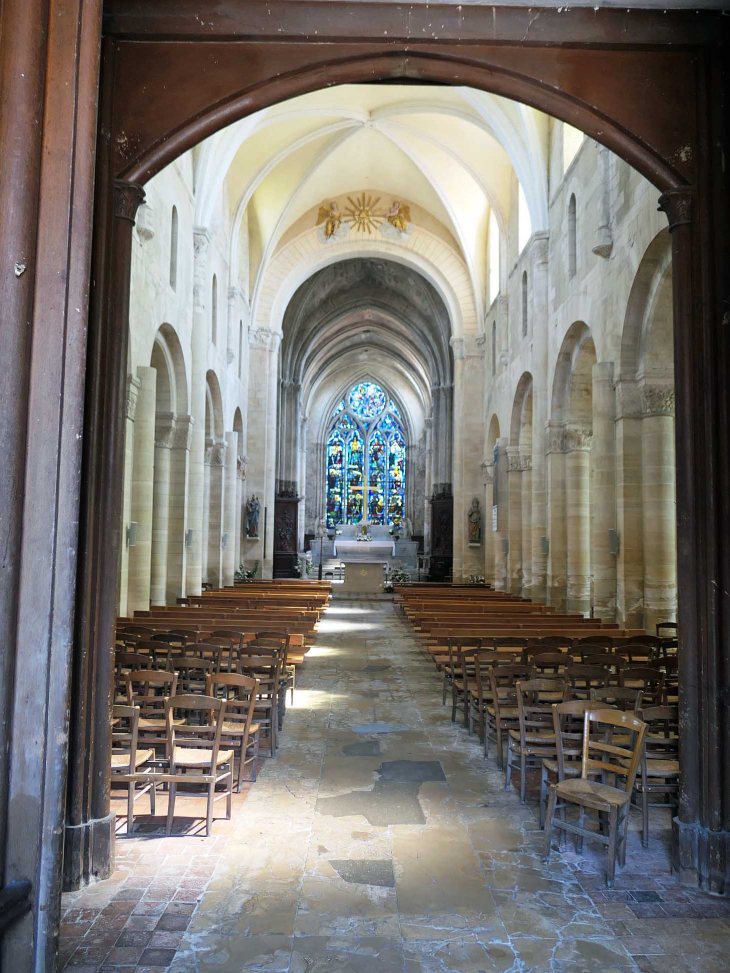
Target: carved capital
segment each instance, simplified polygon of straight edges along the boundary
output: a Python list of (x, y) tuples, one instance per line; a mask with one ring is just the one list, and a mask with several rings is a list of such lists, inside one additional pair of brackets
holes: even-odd
[(189, 415), (187, 416), (178, 416), (175, 425), (174, 434), (172, 439), (171, 448), (190, 450), (192, 443), (192, 437), (194, 422), (194, 417)]
[(543, 264), (547, 264), (549, 253), (549, 234), (545, 231), (541, 231), (533, 234), (531, 246), (531, 255), (533, 263), (538, 265)]
[(269, 329), (263, 328), (255, 328), (249, 325), (248, 334), (249, 346), (253, 348), (269, 349), (272, 333)]
[(158, 413), (155, 417), (155, 447), (169, 449), (172, 447), (176, 425), (176, 417), (174, 413)]
[(134, 226), (137, 209), (145, 199), (144, 189), (140, 185), (122, 180), (115, 180), (113, 191), (113, 213), (116, 218), (128, 221)]
[(590, 451), (592, 446), (593, 436), (590, 424), (579, 422), (571, 422), (566, 425), (566, 452), (586, 451)]
[(242, 480), (245, 480), (247, 475), (247, 457), (243, 455), (237, 455), (237, 477)]
[(207, 227), (193, 227), (193, 233), (194, 255), (196, 261), (202, 258), (207, 254), (207, 250), (211, 239), (211, 234)]
[(277, 353), (281, 342), (281, 334), (277, 332), (270, 332), (269, 342), (268, 346), (271, 353)]
[(453, 351), (454, 360), (459, 360), (465, 358), (465, 343), (463, 338), (459, 338), (451, 337), (450, 341)]
[(563, 423), (550, 421), (546, 425), (546, 453), (565, 453), (567, 441), (565, 425)]
[(641, 400), (638, 384), (634, 381), (621, 381), (616, 384), (616, 417), (620, 419), (637, 417), (641, 415)]
[(133, 376), (129, 376), (127, 383), (126, 405), (125, 412), (126, 418), (133, 422), (135, 421), (136, 413), (137, 399), (140, 386), (140, 380)]
[(675, 412), (675, 391), (673, 387), (669, 386), (650, 386), (644, 385), (641, 389), (641, 411), (643, 415), (659, 415), (674, 416)]
[(226, 442), (214, 442), (208, 441), (205, 451), (205, 465), (214, 466), (225, 466), (225, 461), (227, 446)]
[(518, 446), (508, 446), (505, 450), (508, 462), (508, 469), (510, 472), (517, 471), (521, 471), (521, 463), (520, 450)]
[(139, 207), (136, 216), (136, 231), (141, 243), (144, 244), (154, 237), (155, 233), (153, 217), (154, 213), (149, 203), (145, 201)]
[(482, 472), (485, 485), (493, 483), (494, 478), (494, 474), (493, 463), (483, 462), (481, 465)]
[(692, 198), (692, 191), (690, 187), (678, 187), (666, 191), (660, 196), (658, 210), (663, 212), (667, 215), (670, 233), (678, 227), (691, 224), (692, 220), (691, 206)]
[(528, 471), (532, 469), (532, 453), (520, 452), (520, 467), (522, 471)]

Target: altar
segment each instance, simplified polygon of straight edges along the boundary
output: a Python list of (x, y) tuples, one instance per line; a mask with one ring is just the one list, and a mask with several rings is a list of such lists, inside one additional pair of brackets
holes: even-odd
[(346, 561), (388, 561), (395, 556), (395, 542), (382, 539), (374, 539), (369, 541), (345, 540), (337, 538), (334, 543), (334, 557)]
[(367, 593), (380, 592), (382, 583), (384, 579), (383, 563), (379, 561), (372, 561), (358, 560), (345, 563), (345, 576), (342, 591), (348, 592)]

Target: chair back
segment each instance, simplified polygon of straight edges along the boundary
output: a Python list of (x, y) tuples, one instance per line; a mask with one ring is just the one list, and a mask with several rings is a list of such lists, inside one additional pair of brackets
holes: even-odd
[(574, 697), (587, 699), (592, 688), (603, 688), (608, 684), (609, 672), (602, 666), (582, 664), (573, 664), (565, 668), (565, 677), (571, 688)]
[(240, 646), (243, 642), (243, 632), (237, 632), (223, 629), (225, 630), (217, 630), (212, 633), (214, 638), (227, 638), (236, 643), (236, 646)]
[(492, 697), (490, 678), (490, 671), (494, 665), (509, 664), (515, 664), (515, 655), (496, 651), (491, 649), (473, 650), (472, 658), (477, 689), (477, 697), (480, 710), (484, 707), (486, 701)]
[(585, 712), (595, 705), (589, 700), (566, 700), (552, 706), (554, 732), (556, 747), (559, 781), (564, 781), (566, 774), (565, 769), (566, 761), (578, 761), (582, 760), (583, 740), (583, 725)]
[[(206, 676), (210, 673), (216, 671), (215, 662), (188, 654), (174, 659), (174, 668), (178, 675), (179, 687), (182, 695), (190, 695), (203, 694)], [(193, 647), (189, 645), (185, 648), (189, 650)]]
[(242, 733), (247, 740), (253, 718), (256, 700), (259, 692), (260, 681), (256, 678), (236, 673), (217, 673), (206, 676), (206, 695), (226, 700), (226, 706), (224, 734), (231, 729), (238, 733)]
[(164, 716), (164, 699), (169, 695), (175, 695), (178, 679), (177, 673), (173, 672), (156, 670), (138, 670), (127, 673), (125, 677), (128, 704), (139, 706), (141, 717), (152, 718)]
[(556, 683), (554, 678), (538, 678), (518, 681), (516, 685), (516, 695), (518, 710), (520, 737), (522, 747), (526, 747), (528, 734), (536, 734), (542, 731), (549, 731), (551, 735), (550, 739), (546, 740), (546, 746), (552, 749), (554, 745), (553, 735), (553, 706), (555, 702), (556, 687), (562, 689), (564, 702), (568, 691), (567, 684)]
[[(176, 773), (176, 759), (181, 752), (193, 750), (211, 750), (210, 769), (214, 773), (220, 748), (223, 718), (226, 711), (226, 700), (198, 694), (183, 694), (169, 697), (164, 700), (167, 737), (167, 750), (170, 761), (170, 772)], [(177, 724), (174, 719), (175, 710), (179, 713), (193, 712), (197, 714), (202, 713), (208, 716), (199, 723), (188, 721), (182, 724)]]
[(571, 637), (562, 635), (551, 635), (542, 637), (536, 640), (531, 640), (530, 644), (550, 646), (554, 648), (569, 651), (572, 647), (575, 640)]
[[(643, 752), (646, 729), (646, 723), (632, 714), (608, 709), (595, 708), (585, 710), (584, 719), (581, 777), (587, 779), (597, 773), (625, 777), (624, 789), (627, 794), (632, 792)], [(629, 745), (617, 745), (614, 740), (615, 736), (623, 737), (628, 731), (631, 735)]]
[(663, 633), (659, 630), (663, 630), (665, 635), (676, 636), (678, 629), (678, 623), (670, 621), (660, 622), (656, 624), (656, 635), (661, 638)]
[[(579, 638), (573, 640), (573, 647), (582, 652), (584, 646), (605, 646), (608, 652), (614, 644), (614, 640), (612, 636), (604, 635), (592, 635)], [(598, 648), (596, 651), (600, 651)]]
[(452, 681), (461, 676), (467, 658), (482, 647), (482, 639), (478, 637), (449, 637), (447, 643), (449, 658), (449, 670)]
[(643, 703), (649, 705), (661, 705), (664, 700), (664, 686), (665, 676), (663, 672), (657, 668), (645, 666), (627, 666), (620, 671), (620, 685), (641, 689), (643, 694)]
[(595, 688), (590, 690), (590, 697), (593, 702), (609, 705), (626, 712), (634, 712), (637, 716), (642, 702), (642, 691), (632, 688), (613, 686), (602, 688)]
[(121, 674), (123, 670), (131, 671), (141, 669), (149, 669), (153, 661), (150, 655), (143, 653), (116, 652), (114, 656), (114, 662), (117, 673)]
[(144, 626), (131, 624), (121, 626), (117, 630), (120, 635), (130, 634), (143, 635), (143, 636), (152, 637), (155, 633), (156, 630), (152, 628)]
[(516, 685), (520, 680), (525, 681), (530, 679), (532, 672), (531, 666), (519, 664), (500, 663), (492, 666), (489, 671), (491, 698), (497, 720), (501, 719), (501, 711), (503, 707), (517, 707), (517, 690)]
[(605, 668), (614, 676), (618, 676), (620, 670), (626, 663), (622, 656), (616, 653), (582, 651), (582, 663), (587, 665), (600, 666)]
[(644, 641), (642, 636), (642, 642), (628, 640), (616, 646), (616, 652), (626, 659), (629, 665), (640, 665), (649, 663), (659, 652), (661, 646)]
[(530, 659), (530, 663), (538, 678), (545, 676), (551, 676), (553, 677), (562, 676), (567, 666), (571, 664), (571, 660), (567, 653), (551, 651), (549, 652), (541, 652)]
[(112, 767), (112, 773), (133, 773), (135, 768), (138, 743), (138, 730), (140, 714), (140, 710), (138, 706), (120, 704), (112, 706), (112, 718), (120, 724), (112, 726), (112, 756), (124, 755), (128, 758), (126, 767), (117, 765)]
[(214, 671), (220, 670), (223, 647), (208, 641), (204, 642), (198, 642), (188, 643), (185, 648), (185, 656), (198, 658), (205, 661), (212, 662)]
[(642, 707), (638, 715), (647, 725), (644, 760), (650, 764), (652, 760), (679, 760), (679, 718), (677, 705), (662, 705), (650, 707)]

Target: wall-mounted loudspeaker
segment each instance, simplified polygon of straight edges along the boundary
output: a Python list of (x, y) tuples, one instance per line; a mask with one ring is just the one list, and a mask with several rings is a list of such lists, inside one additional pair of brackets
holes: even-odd
[(187, 529), (185, 533), (185, 547), (192, 547), (193, 537), (193, 529)]
[(549, 540), (544, 534), (541, 538), (541, 548), (542, 554), (547, 555), (549, 554)]
[(506, 555), (509, 551), (509, 542), (508, 538), (504, 537), (503, 539), (502, 537), (502, 552)]
[(609, 553), (612, 555), (617, 555), (619, 551), (619, 535), (617, 529), (609, 529), (608, 533), (609, 535)]
[(127, 528), (127, 543), (128, 547), (136, 547), (137, 531), (138, 522), (130, 522)]

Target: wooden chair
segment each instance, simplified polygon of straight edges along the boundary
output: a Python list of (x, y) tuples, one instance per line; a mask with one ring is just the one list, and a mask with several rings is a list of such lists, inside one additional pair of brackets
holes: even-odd
[(296, 665), (304, 663), (304, 655), (294, 657), (291, 648), (291, 636), (287, 629), (280, 631), (256, 631), (255, 636), (255, 641), (257, 645), (268, 644), (276, 644), (280, 647), (282, 654), (282, 673), (286, 674), (287, 685), (290, 690), (292, 706), (294, 701), (294, 695), (296, 684)]
[(281, 691), (281, 659), (278, 650), (262, 648), (245, 652), (253, 643), (249, 643), (241, 651), (239, 658), (239, 669), (241, 674), (256, 678), (259, 682), (259, 691), (255, 707), (254, 718), (262, 730), (268, 731), (269, 757), (275, 757), (278, 743), (279, 721), (279, 710)]
[(584, 664), (574, 664), (566, 667), (565, 678), (571, 688), (571, 695), (575, 698), (588, 699), (592, 688), (602, 688), (608, 685), (609, 673), (604, 666), (592, 666)]
[(475, 684), (469, 691), (469, 734), (473, 735), (475, 726), (484, 745), (486, 757), (488, 748), (487, 737), (487, 726), (488, 720), (486, 708), (491, 702), (491, 688), (489, 672), (493, 665), (506, 664), (514, 664), (516, 660), (514, 656), (492, 650), (475, 650), (471, 656)]
[(239, 632), (223, 629), (225, 630), (216, 630), (212, 633), (213, 637), (229, 639), (239, 648), (243, 642), (243, 632)]
[(637, 714), (642, 704), (642, 694), (641, 690), (625, 687), (610, 686), (603, 688), (591, 689), (590, 694), (591, 700), (596, 703), (596, 707), (604, 704), (626, 712), (632, 712)]
[[(167, 723), (167, 742), (170, 766), (165, 778), (169, 783), (168, 808), (166, 834), (171, 835), (178, 783), (205, 785), (207, 791), (206, 836), (211, 834), (213, 804), (220, 799), (226, 798), (226, 818), (230, 820), (232, 804), (233, 749), (221, 749), (220, 745), (224, 718), (226, 711), (226, 701), (205, 696), (186, 694), (165, 698), (165, 711)], [(207, 712), (209, 720), (198, 725), (186, 723), (180, 726), (174, 716), (174, 710), (185, 712)], [(224, 792), (216, 796), (216, 786), (222, 782), (227, 786)]]
[(489, 670), (491, 702), (486, 705), (487, 722), (485, 736), (485, 757), (489, 756), (489, 740), (492, 732), (496, 741), (498, 767), (504, 770), (504, 758), (503, 735), (511, 729), (518, 729), (519, 719), (516, 694), (516, 683), (520, 680), (528, 680), (533, 672), (530, 666), (510, 664), (496, 664)]
[[(678, 806), (679, 779), (679, 728), (678, 707), (675, 705), (641, 708), (639, 716), (647, 725), (644, 751), (642, 755), (640, 775), (635, 784), (635, 793), (641, 800), (642, 822), (642, 846), (649, 847), (649, 812), (651, 807), (671, 808)], [(652, 802), (648, 799), (653, 795), (661, 795), (664, 800)]]
[(644, 665), (652, 661), (659, 651), (662, 641), (653, 636), (641, 636), (637, 638), (629, 638), (616, 645), (616, 652), (626, 659), (628, 665)]
[(156, 630), (149, 627), (132, 624), (125, 624), (118, 629), (118, 632), (123, 635), (130, 634), (144, 636), (150, 638), (155, 635)]
[(451, 688), (452, 700), (451, 721), (455, 722), (458, 709), (462, 707), (464, 716), (464, 725), (468, 725), (468, 704), (470, 697), (469, 691), (471, 687), (476, 688), (476, 678), (471, 658), (483, 645), (480, 637), (466, 637), (448, 638), (449, 666), (449, 680)]
[(600, 666), (606, 669), (609, 674), (609, 682), (618, 684), (620, 680), (620, 671), (626, 664), (624, 658), (618, 654), (613, 652), (608, 653), (582, 652), (582, 663), (586, 665)]
[(662, 637), (660, 630), (665, 630), (665, 637), (667, 634), (671, 637), (676, 637), (678, 630), (678, 623), (669, 621), (664, 622), (660, 622), (656, 624), (656, 634), (658, 637)]
[[(111, 782), (118, 781), (127, 784), (127, 836), (134, 832), (134, 803), (147, 792), (150, 796), (150, 814), (155, 815), (155, 784), (145, 775), (139, 772), (155, 754), (153, 749), (138, 749), (138, 733), (140, 710), (138, 706), (114, 705), (112, 709), (112, 718), (119, 723), (112, 728)], [(141, 790), (136, 786), (141, 783)]]
[[(549, 860), (553, 827), (576, 834), (578, 852), (582, 851), (582, 841), (586, 837), (606, 845), (608, 850), (607, 886), (612, 889), (614, 882), (616, 858), (625, 864), (628, 817), (631, 798), (644, 747), (646, 723), (631, 714), (605, 709), (587, 709), (584, 715), (581, 772), (580, 777), (566, 780), (550, 785), (545, 828), (544, 862)], [(608, 834), (603, 830), (597, 831), (585, 828), (585, 811), (607, 816)], [(556, 810), (566, 809), (571, 806), (579, 807), (578, 824), (554, 817)], [(619, 747), (611, 740), (615, 729), (635, 735), (633, 745)], [(624, 778), (625, 784), (621, 787), (590, 779), (595, 772), (604, 777)]]
[(571, 659), (567, 653), (551, 651), (552, 652), (542, 652), (527, 660), (533, 668), (536, 678), (554, 678), (563, 676), (568, 665), (571, 665)]
[(139, 707), (140, 712), (139, 721), (140, 742), (152, 746), (157, 752), (166, 748), (166, 730), (167, 724), (164, 703), (166, 696), (175, 696), (178, 680), (177, 673), (167, 671), (149, 670), (139, 670), (125, 674), (125, 679), (128, 705)]
[[(516, 696), (518, 711), (518, 729), (510, 729), (508, 735), (506, 775), (505, 789), (510, 791), (513, 757), (520, 757), (520, 802), (525, 804), (526, 776), (528, 763), (540, 762), (545, 758), (557, 758), (552, 706), (555, 702), (555, 678), (537, 678), (516, 682)], [(563, 702), (569, 688), (564, 684), (563, 691)]]
[(216, 672), (220, 671), (223, 646), (207, 641), (203, 642), (198, 642), (188, 643), (185, 648), (185, 656), (189, 658), (193, 657), (213, 664), (212, 672)]
[[(182, 695), (204, 695), (205, 689), (205, 682), (207, 675), (216, 671), (215, 664), (209, 660), (185, 654), (187, 655), (174, 659), (174, 668), (178, 675), (178, 685)], [(189, 645), (185, 648), (189, 650), (193, 647)]]
[(540, 828), (544, 827), (549, 787), (551, 783), (580, 776), (581, 770), (583, 723), (585, 711), (593, 708), (592, 700), (570, 700), (552, 705), (552, 714), (556, 753), (555, 757), (543, 757), (542, 761), (539, 812)]
[(644, 666), (627, 666), (620, 671), (620, 686), (641, 689), (643, 696), (643, 706), (661, 706), (664, 702), (664, 673), (657, 668)]
[(259, 680), (236, 673), (217, 673), (206, 678), (206, 695), (226, 699), (226, 712), (222, 727), (222, 737), (224, 745), (230, 744), (239, 749), (239, 763), (236, 784), (236, 792), (240, 793), (244, 767), (251, 764), (251, 781), (256, 782), (260, 729), (259, 724), (253, 722), (256, 701), (259, 688)]

